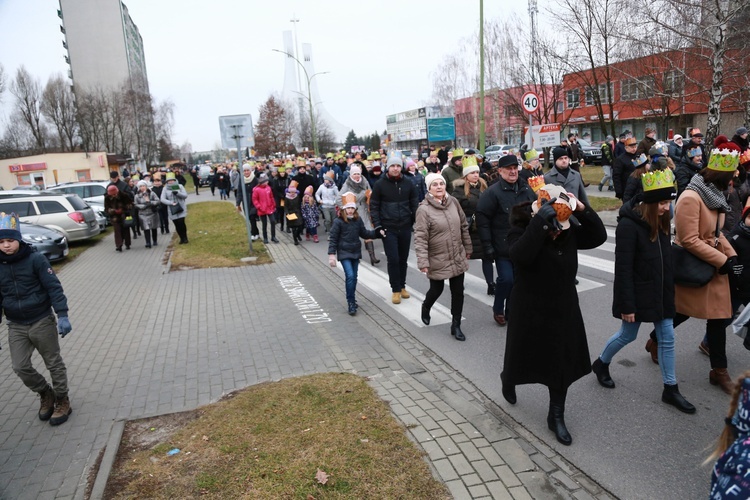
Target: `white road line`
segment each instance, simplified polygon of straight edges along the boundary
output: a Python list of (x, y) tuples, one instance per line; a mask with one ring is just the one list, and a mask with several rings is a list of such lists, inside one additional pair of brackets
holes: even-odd
[[(421, 305), (424, 300), (424, 295), (409, 288), (410, 299), (402, 299), (401, 304), (392, 304), (391, 299), (392, 293), (387, 273), (383, 272), (376, 268), (361, 263), (358, 270), (358, 285), (363, 285), (382, 298), (385, 303), (419, 327), (425, 327), (421, 320)], [(447, 324), (451, 322), (450, 310), (437, 302), (431, 309), (431, 319), (430, 326), (437, 325)], [(337, 266), (341, 267), (340, 262)]]
[(608, 237), (610, 237), (615, 238), (616, 234), (616, 233), (615, 229), (614, 229), (607, 227), (606, 230)]
[(615, 249), (615, 244), (613, 243), (608, 243), (606, 242), (601, 245), (594, 250), (601, 250), (614, 253)]
[(609, 260), (590, 256), (580, 253), (578, 254), (579, 265), (592, 268), (614, 274), (614, 261)]

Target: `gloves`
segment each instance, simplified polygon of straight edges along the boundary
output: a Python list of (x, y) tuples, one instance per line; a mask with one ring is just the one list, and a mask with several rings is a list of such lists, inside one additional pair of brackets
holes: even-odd
[(735, 277), (741, 276), (744, 266), (738, 263), (736, 256), (728, 258), (724, 264), (718, 269), (718, 274), (729, 274)]
[(72, 327), (70, 322), (67, 316), (58, 316), (58, 322), (57, 329), (59, 334), (63, 338), (72, 331)]
[(386, 237), (386, 229), (381, 226), (377, 226), (379, 227), (375, 227), (374, 230), (382, 240), (383, 239)]
[(536, 215), (545, 221), (555, 230), (562, 230), (562, 227), (556, 218), (556, 212), (553, 205), (557, 198), (553, 198), (549, 200), (543, 200), (542, 205), (538, 210)]
[(330, 256), (329, 254), (329, 259), (328, 259), (330, 267), (331, 267), (335, 268), (337, 265), (336, 256), (331, 254)]

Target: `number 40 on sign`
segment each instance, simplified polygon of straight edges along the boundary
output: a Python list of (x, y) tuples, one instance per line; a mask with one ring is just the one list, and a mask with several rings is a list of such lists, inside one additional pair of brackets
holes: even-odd
[(536, 93), (532, 92), (526, 92), (522, 97), (521, 103), (523, 108), (525, 112), (530, 114), (536, 112), (539, 106), (539, 99)]

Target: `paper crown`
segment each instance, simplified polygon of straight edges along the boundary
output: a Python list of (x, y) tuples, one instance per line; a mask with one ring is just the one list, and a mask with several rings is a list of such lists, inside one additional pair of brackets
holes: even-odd
[(166, 181), (175, 180), (176, 180), (175, 174), (172, 172), (168, 172), (166, 175)]
[(535, 194), (545, 185), (545, 181), (543, 176), (539, 175), (540, 176), (533, 176), (528, 179), (528, 184), (532, 189)]
[(277, 158), (274, 158), (272, 161), (272, 163), (273, 165), (278, 166), (282, 164), (281, 160)]
[(701, 148), (697, 147), (696, 148), (692, 148), (687, 151), (687, 157), (689, 158), (693, 158), (698, 156), (702, 156), (703, 152), (702, 152)]
[(332, 152), (331, 154), (330, 152), (326, 154), (326, 159), (331, 158), (335, 157), (334, 156)]
[(372, 154), (373, 158), (371, 159), (376, 160), (380, 160), (381, 158), (381, 156), (379, 152), (373, 152)]
[(462, 165), (464, 168), (477, 166), (477, 160), (475, 156), (470, 155), (465, 157), (462, 160)]
[(707, 167), (711, 170), (723, 172), (734, 172), (739, 165), (739, 151), (731, 151), (728, 149), (714, 149), (711, 153)]
[(668, 156), (668, 144), (661, 142), (657, 142), (654, 146), (650, 148), (649, 152), (649, 156), (654, 156), (658, 155), (663, 156)]
[(296, 190), (299, 184), (298, 181), (294, 180), (292, 180), (289, 184), (289, 188), (293, 188)]
[(287, 161), (285, 165), (286, 168), (289, 169), (293, 169), (294, 165), (292, 161)]
[(667, 169), (663, 170), (656, 170), (644, 173), (641, 178), (642, 185), (644, 193), (652, 191), (670, 188), (674, 189), (675, 185), (675, 176), (671, 169)]
[(532, 150), (527, 151), (524, 156), (526, 161), (531, 161), (538, 158), (540, 154), (534, 149), (530, 149)]
[(740, 164), (743, 164), (750, 163), (750, 149), (749, 149), (745, 151), (740, 155)]
[(464, 156), (464, 149), (462, 148), (457, 148), (452, 151), (453, 158), (459, 158), (463, 156)]
[(432, 157), (437, 157), (438, 153), (437, 150), (433, 150), (432, 152), (431, 150), (429, 156)]
[(0, 239), (13, 239), (18, 241), (22, 240), (20, 229), (20, 222), (17, 214), (13, 213), (7, 214), (3, 212), (0, 212)]
[(305, 167), (307, 166), (307, 162), (306, 160), (302, 158), (298, 158), (297, 161), (297, 166), (300, 167)]
[(374, 157), (373, 159), (373, 153), (371, 153), (367, 156), (366, 160), (371, 161), (373, 161)]
[(632, 164), (635, 168), (638, 168), (642, 166), (648, 162), (648, 157), (643, 153), (641, 153), (641, 155), (631, 160)]
[(342, 194), (342, 200), (343, 208), (356, 208), (356, 195), (350, 192), (349, 192)]

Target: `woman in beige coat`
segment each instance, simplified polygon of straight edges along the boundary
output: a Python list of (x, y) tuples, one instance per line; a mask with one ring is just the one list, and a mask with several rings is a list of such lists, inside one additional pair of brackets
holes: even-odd
[[(677, 313), (674, 319), (674, 328), (691, 317), (707, 320), (706, 331), (710, 355), (711, 369), (709, 375), (709, 383), (720, 386), (726, 394), (731, 394), (734, 384), (727, 371), (726, 342), (726, 325), (733, 315), (730, 292), (730, 281), (741, 275), (743, 267), (737, 263), (736, 253), (720, 230), (716, 240), (717, 221), (719, 228), (723, 227), (725, 215), (730, 209), (722, 193), (734, 176), (734, 170), (724, 162), (714, 161), (694, 176), (679, 198), (675, 208), (675, 221), (676, 235), (675, 242), (697, 257), (715, 267), (716, 271), (711, 281), (703, 287), (691, 288), (675, 284), (675, 304)], [(656, 349), (656, 343), (652, 336), (646, 347), (649, 352)], [(715, 151), (712, 155), (722, 156)]]
[(468, 259), (473, 251), (467, 223), (464, 213), (456, 199), (446, 193), (445, 179), (440, 174), (430, 173), (426, 178), (428, 193), (417, 209), (414, 240), (419, 270), (426, 274), (430, 281), (430, 286), (422, 306), (422, 321), (429, 326), (431, 308), (440, 296), (444, 288), (444, 280), (448, 278), (451, 294), (451, 312), (452, 318), (451, 333), (458, 341), (465, 341), (465, 336), (460, 329), (464, 297), (464, 274), (468, 269)]

